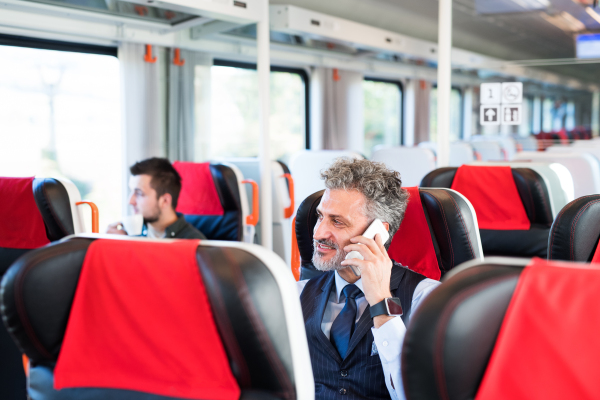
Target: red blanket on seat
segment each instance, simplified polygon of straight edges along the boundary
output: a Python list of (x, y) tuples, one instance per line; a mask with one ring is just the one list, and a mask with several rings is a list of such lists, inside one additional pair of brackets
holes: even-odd
[(223, 215), (224, 211), (210, 169), (210, 163), (175, 162), (173, 165), (180, 175), (182, 179), (182, 188), (178, 202), (177, 211), (189, 215)]
[(201, 399), (237, 399), (241, 392), (231, 372), (226, 354), (218, 333), (196, 260), (197, 240), (182, 240), (167, 244), (153, 241), (97, 240), (87, 250), (61, 350), (55, 370), (54, 388), (110, 388), (131, 390), (178, 398)]
[(600, 385), (598, 379), (598, 360), (600, 356), (600, 342), (597, 335), (600, 330), (600, 314), (596, 308), (599, 301), (600, 269), (597, 265), (573, 264), (535, 259), (522, 273), (508, 308), (488, 366), (475, 400), (524, 400), (534, 399), (555, 400), (572, 399), (585, 400), (600, 399)]
[(44, 221), (34, 199), (33, 190), (32, 186), (34, 178), (0, 178), (0, 247), (6, 248), (23, 249), (32, 249), (40, 247), (50, 243), (47, 237)]
[(501, 230), (526, 230), (530, 229), (531, 224), (525, 210), (509, 166), (464, 166), (458, 168), (454, 179), (451, 188), (464, 195), (472, 204), (476, 212), (478, 223), (480, 229)]
[(410, 195), (408, 204), (403, 221), (399, 229), (393, 238), (387, 253), (391, 258), (412, 270), (426, 276), (431, 279), (439, 280), (441, 276), (441, 272), (437, 260), (428, 224), (426, 220), (421, 201), (418, 187), (403, 188), (408, 191)]

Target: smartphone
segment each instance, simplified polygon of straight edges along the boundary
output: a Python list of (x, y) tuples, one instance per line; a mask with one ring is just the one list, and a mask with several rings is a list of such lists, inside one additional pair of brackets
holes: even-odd
[[(380, 234), (382, 242), (385, 244), (389, 238), (389, 234), (380, 219), (375, 219), (363, 234), (362, 236), (373, 240), (376, 234)], [(344, 259), (349, 259), (353, 258), (364, 259), (362, 255), (357, 251), (350, 251)], [(351, 265), (350, 267), (356, 276), (361, 276), (360, 270), (356, 267)]]

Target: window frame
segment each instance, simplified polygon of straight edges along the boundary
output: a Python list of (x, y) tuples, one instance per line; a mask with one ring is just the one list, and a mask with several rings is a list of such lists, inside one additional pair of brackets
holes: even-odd
[(45, 39), (33, 38), (22, 36), (0, 34), (0, 45), (6, 46), (30, 48), (46, 50), (50, 50), (81, 53), (112, 56), (116, 58), (118, 57), (118, 47), (95, 45)]
[(384, 83), (393, 84), (397, 86), (401, 95), (400, 108), (400, 125), (399, 123), (400, 129), (399, 133), (400, 137), (399, 142), (400, 146), (404, 145), (404, 87), (403, 83), (399, 80), (395, 80), (375, 77), (369, 76), (364, 76), (362, 81), (368, 81)]
[[(300, 76), (304, 84), (305, 104), (305, 149), (310, 150), (310, 94), (310, 80), (307, 71), (301, 68), (284, 67), (271, 65), (270, 72), (283, 72), (296, 74)], [(234, 61), (222, 59), (213, 59), (213, 66), (220, 66), (238, 68), (242, 69), (257, 70), (257, 64), (244, 62)]]
[[(459, 111), (460, 109), (459, 124), (459, 135), (458, 140), (461, 141), (465, 140), (464, 135), (464, 105), (465, 107), (463, 88), (456, 86), (451, 86), (451, 91), (456, 90), (459, 94), (460, 98)], [(437, 83), (432, 85), (431, 89), (438, 89)], [(431, 106), (429, 109), (431, 113)]]

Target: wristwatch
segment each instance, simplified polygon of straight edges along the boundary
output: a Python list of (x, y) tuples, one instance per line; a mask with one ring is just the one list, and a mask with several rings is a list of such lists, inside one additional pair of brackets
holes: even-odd
[(380, 302), (370, 307), (370, 312), (371, 318), (373, 318), (380, 315), (399, 316), (403, 315), (403, 311), (400, 300), (399, 298), (391, 297), (390, 298), (386, 298)]

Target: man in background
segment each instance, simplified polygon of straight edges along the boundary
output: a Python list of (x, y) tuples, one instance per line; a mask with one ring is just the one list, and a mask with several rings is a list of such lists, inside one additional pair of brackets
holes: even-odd
[[(132, 176), (129, 183), (131, 194), (129, 204), (133, 206), (134, 212), (143, 216), (144, 224), (142, 229), (141, 236), (152, 238), (207, 239), (204, 235), (185, 220), (183, 215), (175, 211), (181, 189), (181, 177), (168, 160), (164, 158), (149, 158), (133, 165), (130, 169)], [(107, 233), (127, 235), (121, 222), (116, 222), (108, 226)]]

